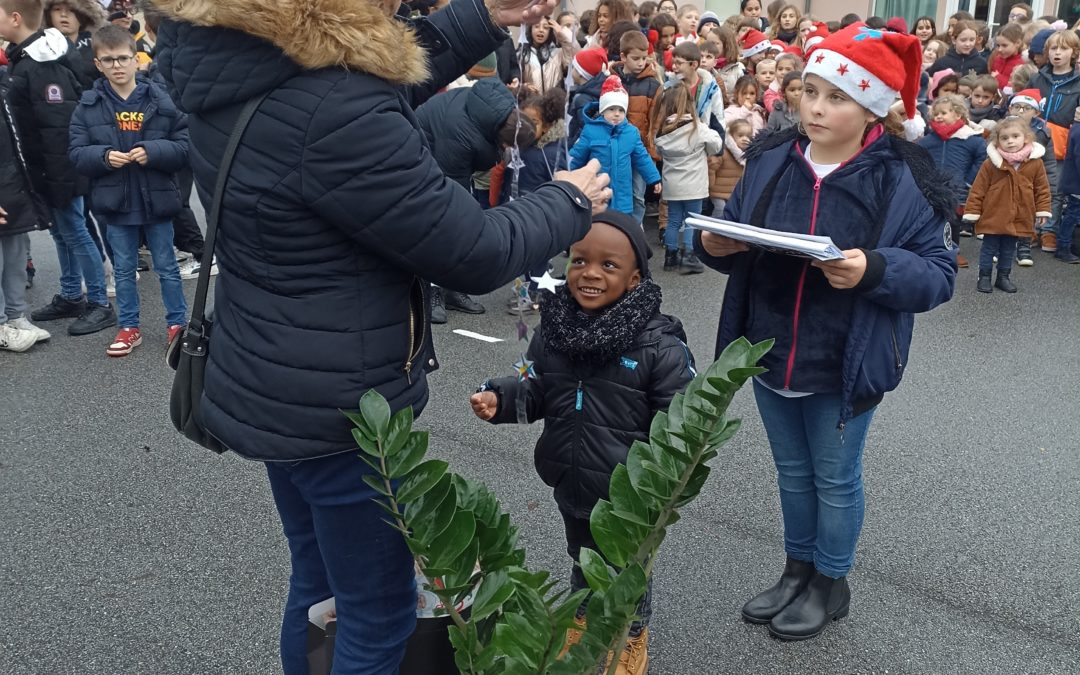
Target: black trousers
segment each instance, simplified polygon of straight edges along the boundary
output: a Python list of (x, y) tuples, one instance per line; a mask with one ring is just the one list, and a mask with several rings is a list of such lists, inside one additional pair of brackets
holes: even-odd
[(182, 210), (173, 218), (174, 244), (177, 249), (191, 253), (195, 259), (201, 262), (203, 258), (204, 248), (204, 237), (194, 214), (190, 207), (190, 200), (193, 187), (193, 173), (189, 166), (177, 173), (177, 179), (181, 194)]

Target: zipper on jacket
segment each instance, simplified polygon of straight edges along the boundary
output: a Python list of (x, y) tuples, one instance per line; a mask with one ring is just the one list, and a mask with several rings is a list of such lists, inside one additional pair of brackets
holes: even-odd
[[(409, 339), (408, 356), (403, 369), (407, 377), (408, 384), (412, 385), (411, 373), (415, 360), (423, 349), (423, 345), (426, 338), (426, 325), (422, 317), (418, 317), (413, 301), (415, 293), (410, 290), (409, 309)], [(425, 300), (422, 286), (414, 279), (414, 290), (418, 287), (422, 308)], [(418, 321), (421, 327), (421, 335), (417, 341), (416, 328)]]
[(894, 352), (896, 369), (898, 373), (899, 373), (903, 366), (897, 338), (895, 323), (893, 323), (891, 327), (891, 332), (892, 344)]
[[(583, 381), (579, 379), (576, 390), (575, 409), (577, 413), (575, 416), (575, 430), (573, 442), (573, 447), (571, 468), (573, 477), (578, 475), (578, 462), (579, 454), (582, 450), (581, 437), (582, 433), (583, 417), (581, 413), (583, 409)], [(577, 505), (580, 501), (581, 497), (580, 492), (580, 482), (574, 479), (574, 504)]]
[[(802, 296), (810, 263), (806, 261), (800, 274), (796, 294), (792, 325), (792, 338), (784, 381), (784, 389), (790, 389), (795, 361), (798, 335), (798, 327)], [(820, 198), (820, 190), (823, 178), (815, 177), (814, 194), (809, 234), (813, 235), (815, 231)]]

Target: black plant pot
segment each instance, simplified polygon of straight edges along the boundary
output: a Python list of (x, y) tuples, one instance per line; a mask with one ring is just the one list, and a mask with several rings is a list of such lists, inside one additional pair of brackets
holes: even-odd
[[(452, 619), (448, 616), (429, 618), (418, 618), (416, 628), (408, 643), (406, 653), (399, 671), (399, 675), (460, 675), (454, 663), (454, 651), (447, 631), (453, 624)], [(467, 621), (469, 614), (469, 609), (465, 609), (461, 614)]]
[[(399, 675), (460, 675), (454, 663), (454, 652), (447, 630), (453, 625), (450, 616), (429, 618), (418, 618), (416, 628), (408, 642), (405, 656), (399, 670)], [(313, 624), (309, 624), (308, 649), (309, 675), (329, 675), (332, 669), (334, 643), (336, 635), (336, 621), (330, 621), (324, 631)], [(467, 620), (469, 614), (469, 609), (465, 609), (462, 614)]]

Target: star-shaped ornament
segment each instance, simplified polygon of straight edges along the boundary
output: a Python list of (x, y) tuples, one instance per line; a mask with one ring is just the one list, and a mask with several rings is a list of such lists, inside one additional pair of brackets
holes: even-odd
[(566, 283), (565, 280), (556, 279), (550, 275), (550, 271), (546, 271), (542, 277), (531, 277), (532, 281), (536, 282), (539, 289), (546, 290), (550, 292), (555, 293), (558, 287)]
[(523, 320), (519, 319), (516, 324), (518, 339), (521, 340), (528, 340), (528, 326)]
[(524, 382), (530, 379), (535, 379), (536, 376), (534, 368), (534, 362), (530, 360), (529, 361), (523, 353), (520, 359), (514, 365), (518, 378), (518, 382)]

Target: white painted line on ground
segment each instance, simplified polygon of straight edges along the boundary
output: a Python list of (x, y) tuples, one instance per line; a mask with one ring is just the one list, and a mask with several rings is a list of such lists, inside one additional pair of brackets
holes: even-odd
[(456, 334), (471, 338), (485, 342), (492, 343), (502, 342), (502, 339), (492, 337), (466, 330), (460, 329), (454, 329), (452, 332)]

